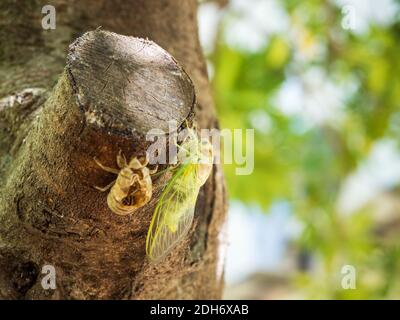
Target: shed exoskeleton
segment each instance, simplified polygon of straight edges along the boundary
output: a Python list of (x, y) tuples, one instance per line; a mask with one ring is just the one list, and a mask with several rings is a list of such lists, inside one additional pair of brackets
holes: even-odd
[(100, 186), (95, 188), (103, 192), (111, 189), (107, 197), (107, 203), (109, 208), (115, 213), (119, 215), (129, 215), (134, 213), (138, 209), (142, 207), (149, 202), (152, 196), (152, 185), (151, 174), (157, 172), (157, 168), (151, 170), (147, 167), (148, 163), (147, 155), (141, 162), (137, 157), (134, 157), (128, 162), (121, 150), (117, 156), (117, 164), (119, 169), (111, 168), (103, 165), (98, 159), (94, 158), (97, 165), (105, 171), (118, 175), (117, 178), (108, 185), (102, 188)]

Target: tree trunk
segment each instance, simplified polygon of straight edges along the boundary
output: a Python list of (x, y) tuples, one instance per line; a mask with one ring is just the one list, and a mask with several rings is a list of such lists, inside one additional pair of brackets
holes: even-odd
[[(151, 128), (168, 129), (168, 120), (176, 120), (180, 125), (194, 113), (199, 128), (218, 128), (208, 82), (206, 68), (197, 36), (196, 0), (147, 0), (23, 1), (3, 0), (0, 5), (0, 76), (2, 80), (0, 98), (0, 297), (34, 299), (207, 299), (220, 298), (223, 282), (223, 240), (221, 230), (225, 220), (226, 204), (225, 190), (221, 168), (218, 164), (198, 196), (193, 226), (187, 238), (160, 264), (150, 264), (145, 257), (145, 240), (151, 217), (165, 181), (155, 178), (153, 199), (130, 217), (111, 213), (106, 201), (107, 194), (98, 191), (92, 186), (103, 186), (116, 178), (97, 167), (92, 157), (96, 157), (107, 166), (115, 167), (116, 155), (120, 149), (129, 157), (143, 155), (149, 144), (143, 135)], [(54, 5), (57, 13), (57, 26), (55, 30), (43, 30), (41, 26), (41, 8), (46, 4)], [(56, 270), (57, 289), (44, 290), (41, 284), (43, 265), (53, 265)]]

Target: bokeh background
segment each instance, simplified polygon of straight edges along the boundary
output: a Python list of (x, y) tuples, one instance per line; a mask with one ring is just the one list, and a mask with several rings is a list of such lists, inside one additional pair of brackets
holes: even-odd
[[(400, 298), (400, 35), (400, 0), (306, 0), (223, 0), (201, 2), (199, 13), (200, 34), (222, 128), (255, 128), (255, 170), (251, 176), (236, 176), (234, 165), (225, 165), (225, 171), (231, 200), (227, 230), (229, 247), (227, 254), (225, 298), (246, 299), (387, 299)], [(356, 289), (342, 289), (343, 265), (353, 265), (356, 271)]]

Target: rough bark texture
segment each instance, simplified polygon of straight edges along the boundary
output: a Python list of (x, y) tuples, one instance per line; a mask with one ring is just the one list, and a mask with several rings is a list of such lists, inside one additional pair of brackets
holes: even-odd
[[(154, 180), (155, 193), (151, 202), (129, 218), (115, 215), (107, 207), (105, 194), (93, 189), (95, 185), (105, 185), (115, 178), (96, 167), (92, 157), (98, 157), (104, 164), (115, 167), (115, 156), (121, 148), (128, 156), (143, 155), (148, 145), (143, 135), (151, 128), (167, 129), (168, 120), (176, 120), (181, 123), (194, 112), (199, 128), (216, 128), (217, 123), (207, 78), (206, 68), (197, 36), (196, 1), (152, 0), (21, 1), (3, 0), (0, 5), (0, 76), (2, 80), (0, 91), (0, 298), (52, 299), (181, 299), (220, 298), (223, 280), (220, 232), (225, 220), (226, 205), (224, 184), (220, 167), (215, 165), (212, 175), (201, 190), (196, 207), (195, 221), (187, 239), (161, 264), (151, 265), (145, 259), (145, 238), (155, 204), (165, 181)], [(42, 30), (41, 25), (41, 7), (46, 4), (54, 5), (57, 11), (57, 30)], [(57, 290), (43, 290), (41, 283), (41, 267), (46, 264), (54, 265), (57, 273)]]

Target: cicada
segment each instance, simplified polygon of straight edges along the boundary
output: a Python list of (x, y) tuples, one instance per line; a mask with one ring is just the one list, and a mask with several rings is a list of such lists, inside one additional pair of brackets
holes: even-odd
[(128, 162), (121, 150), (117, 156), (117, 162), (119, 169), (107, 167), (100, 163), (96, 158), (94, 159), (97, 165), (105, 171), (118, 175), (117, 178), (104, 188), (96, 187), (99, 190), (104, 192), (111, 188), (111, 189), (107, 197), (107, 203), (110, 209), (115, 213), (119, 215), (129, 215), (135, 212), (138, 208), (142, 207), (149, 202), (152, 196), (152, 181), (150, 175), (156, 172), (157, 168), (151, 170), (146, 167), (148, 163), (147, 156), (142, 162), (135, 157)]
[(178, 165), (173, 171), (173, 175), (165, 187), (155, 208), (148, 232), (146, 242), (146, 253), (151, 262), (161, 261), (185, 236), (188, 232), (192, 224), (193, 220), (196, 201), (200, 188), (207, 180), (212, 170), (213, 154), (213, 149), (211, 144), (208, 139), (199, 139), (195, 130), (188, 127), (188, 134), (186, 138), (178, 148)]

